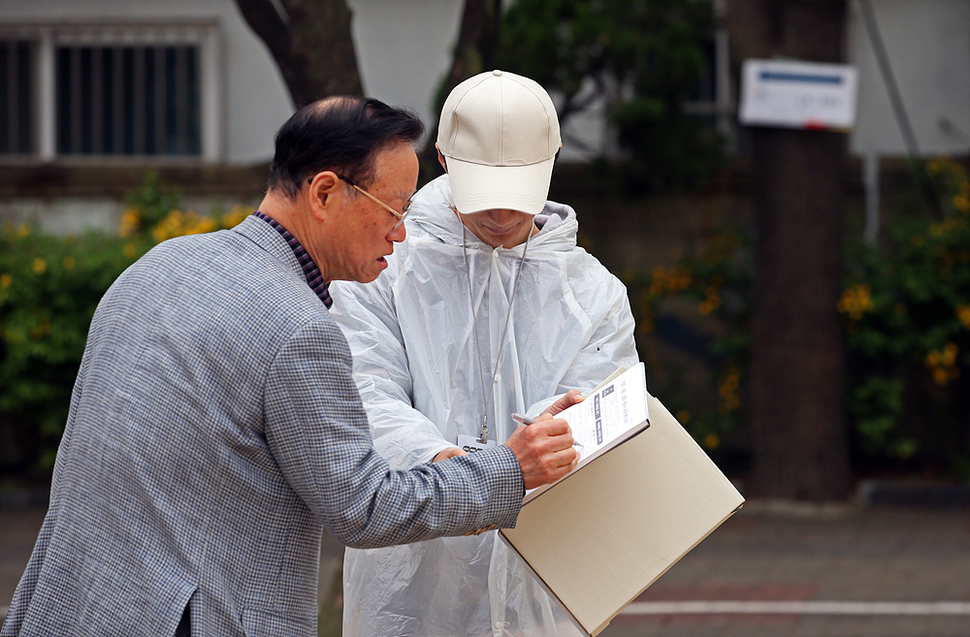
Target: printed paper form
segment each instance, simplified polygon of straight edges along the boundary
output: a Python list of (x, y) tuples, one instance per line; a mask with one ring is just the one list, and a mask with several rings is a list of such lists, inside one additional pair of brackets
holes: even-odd
[[(632, 368), (612, 376), (582, 401), (561, 412), (557, 417), (565, 419), (569, 424), (575, 440), (579, 444), (580, 460), (572, 473), (649, 425), (649, 419), (644, 366), (642, 362)], [(547, 485), (526, 492), (525, 503), (552, 485)]]

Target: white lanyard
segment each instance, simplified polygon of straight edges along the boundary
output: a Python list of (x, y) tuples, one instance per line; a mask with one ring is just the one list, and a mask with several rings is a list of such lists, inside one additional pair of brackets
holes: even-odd
[(468, 293), (475, 337), (476, 350), (478, 354), (479, 368), (479, 373), (482, 385), (484, 412), (478, 442), (485, 445), (488, 441), (488, 425), (489, 399), (493, 396), (497, 373), (506, 338), (511, 316), (512, 308), (531, 236), (534, 230), (530, 230), (527, 236), (509, 301), (509, 306), (491, 375), (488, 391), (486, 391), (485, 378), (485, 373), (482, 367), (483, 360), (478, 333), (476, 315), (472, 290), (472, 283), (467, 256), (465, 240), (466, 227), (462, 222), (463, 236), (462, 251), (468, 285)]

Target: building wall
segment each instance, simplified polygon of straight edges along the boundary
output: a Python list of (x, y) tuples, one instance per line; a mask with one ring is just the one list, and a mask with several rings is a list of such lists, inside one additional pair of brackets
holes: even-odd
[[(970, 153), (970, 0), (869, 0), (905, 110), (913, 130), (918, 151), (925, 156), (944, 153), (964, 155)], [(849, 48), (850, 61), (859, 68), (858, 120), (851, 137), (852, 153), (898, 156), (908, 154), (908, 149), (890, 99), (889, 87), (882, 73), (858, 2), (850, 2)]]
[[(264, 165), (272, 158), (273, 134), (294, 109), (279, 72), (262, 42), (252, 33), (231, 0), (1, 0), (0, 25), (203, 23), (216, 25), (217, 45), (210, 82), (216, 87), (214, 146), (215, 151), (202, 162), (241, 168)], [(871, 0), (921, 153), (970, 154), (970, 0)], [(364, 91), (389, 103), (414, 109), (429, 125), (437, 116), (432, 99), (448, 68), (461, 17), (463, 0), (346, 0), (354, 15), (353, 30)], [(851, 134), (851, 151), (857, 155), (900, 156), (907, 150), (856, 2), (851, 2), (847, 36), (850, 61), (860, 68), (860, 85), (857, 125)], [(0, 219), (36, 221), (49, 229), (73, 232), (86, 225), (110, 226), (123, 207), (115, 193), (73, 192), (30, 194), (3, 174), (6, 170), (0, 158)], [(257, 201), (262, 183), (258, 179), (236, 197), (224, 191), (215, 199), (198, 191), (190, 193), (196, 209), (227, 208), (236, 203)], [(601, 118), (574, 119), (568, 132), (595, 148), (609, 148)], [(565, 162), (585, 159), (584, 153), (566, 145), (561, 158)], [(71, 164), (58, 159), (55, 168)], [(129, 169), (139, 163), (124, 162)]]
[(214, 66), (208, 75), (217, 85), (218, 100), (213, 106), (217, 111), (215, 119), (215, 160), (229, 164), (247, 164), (266, 161), (271, 155), (273, 133), (292, 112), (292, 102), (282, 82), (279, 72), (261, 41), (254, 37), (231, 0), (141, 0), (134, 2), (113, 0), (3, 0), (0, 10), (0, 25), (49, 26), (78, 24), (107, 25), (185, 23), (213, 23), (217, 25)]

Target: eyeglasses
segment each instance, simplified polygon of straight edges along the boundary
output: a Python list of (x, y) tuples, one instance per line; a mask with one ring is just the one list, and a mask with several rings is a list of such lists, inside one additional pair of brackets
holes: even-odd
[(393, 229), (400, 227), (409, 213), (411, 208), (411, 201), (409, 200), (404, 204), (403, 213), (396, 212), (392, 207), (357, 185), (356, 183), (344, 176), (337, 174), (337, 177), (370, 199), (384, 208), (398, 220)]
[[(392, 229), (396, 229), (401, 226), (408, 215), (410, 211), (412, 203), (410, 199), (404, 204), (403, 213), (396, 212), (392, 207), (357, 185), (353, 180), (339, 174), (334, 173), (339, 179), (345, 182), (370, 199), (381, 206), (385, 209), (398, 220)], [(312, 184), (313, 178), (309, 178), (307, 182)]]

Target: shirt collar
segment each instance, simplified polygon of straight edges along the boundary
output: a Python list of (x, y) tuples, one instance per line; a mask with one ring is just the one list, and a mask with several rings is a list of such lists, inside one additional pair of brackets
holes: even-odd
[(274, 219), (259, 211), (255, 211), (253, 215), (265, 221), (275, 229), (285, 239), (299, 263), (309, 286), (328, 309), (332, 307), (332, 299), (326, 282), (316, 264), (296, 237)]

